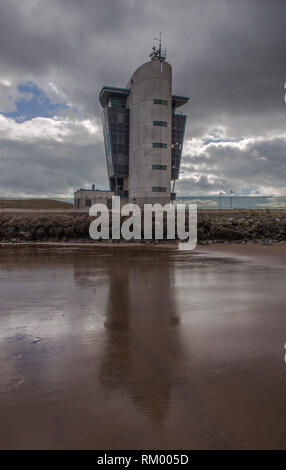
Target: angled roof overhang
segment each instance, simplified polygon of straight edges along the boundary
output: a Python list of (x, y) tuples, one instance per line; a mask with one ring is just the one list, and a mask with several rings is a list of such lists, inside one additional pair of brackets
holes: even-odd
[(114, 87), (104, 86), (101, 91), (99, 96), (99, 100), (101, 104), (102, 107), (106, 107), (111, 96), (122, 97), (127, 97), (129, 94), (129, 89), (123, 88), (118, 88)]
[(181, 106), (185, 104), (190, 100), (188, 99), (190, 98), (181, 96), (173, 95), (172, 96), (172, 106), (176, 108)]

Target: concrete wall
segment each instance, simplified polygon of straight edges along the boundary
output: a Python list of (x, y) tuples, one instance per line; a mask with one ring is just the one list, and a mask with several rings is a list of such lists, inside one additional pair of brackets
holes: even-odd
[[(129, 156), (129, 202), (135, 201), (140, 207), (145, 203), (159, 203), (164, 204), (170, 202), (171, 160), (172, 103), (172, 67), (166, 62), (162, 63), (158, 60), (153, 60), (144, 64), (135, 71), (127, 86), (131, 90), (127, 103), (130, 109), (130, 133)], [(167, 170), (155, 170), (151, 168), (153, 164), (167, 165)], [(167, 121), (167, 127), (153, 126), (153, 121)], [(153, 142), (167, 143), (167, 148), (153, 148)], [(168, 102), (167, 106), (153, 103), (153, 99), (162, 99)], [(167, 192), (153, 192), (152, 187), (165, 187)]]
[(92, 204), (103, 204), (107, 205), (109, 199), (110, 201), (114, 193), (110, 191), (92, 190), (86, 190), (82, 189), (74, 192), (74, 205), (75, 209), (83, 211), (88, 211)]

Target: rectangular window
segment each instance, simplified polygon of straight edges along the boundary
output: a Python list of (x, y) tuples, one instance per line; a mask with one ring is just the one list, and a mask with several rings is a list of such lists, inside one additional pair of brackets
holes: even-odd
[(168, 105), (168, 101), (161, 99), (153, 99), (153, 104), (155, 104)]
[(166, 192), (166, 187), (152, 187), (152, 192)]
[(167, 127), (167, 122), (165, 121), (153, 121), (153, 126), (158, 126)]
[(167, 144), (165, 143), (164, 143), (157, 142), (153, 143), (153, 148), (167, 148)]
[(125, 108), (126, 104), (126, 98), (119, 97), (113, 96), (111, 97), (110, 98), (109, 105), (112, 107), (120, 107)]
[(91, 199), (86, 199), (86, 207), (91, 207)]
[(153, 170), (167, 170), (167, 165), (155, 164), (153, 164), (152, 167)]

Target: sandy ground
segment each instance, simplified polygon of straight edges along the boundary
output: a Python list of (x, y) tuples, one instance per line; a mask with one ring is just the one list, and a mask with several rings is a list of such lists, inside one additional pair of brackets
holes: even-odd
[(286, 449), (286, 365), (284, 360), (286, 335), (285, 245), (199, 245), (194, 251), (188, 252), (185, 244), (170, 248), (166, 246), (139, 246), (65, 245), (29, 244), (20, 246), (2, 246), (0, 250), (0, 449), (165, 449)]

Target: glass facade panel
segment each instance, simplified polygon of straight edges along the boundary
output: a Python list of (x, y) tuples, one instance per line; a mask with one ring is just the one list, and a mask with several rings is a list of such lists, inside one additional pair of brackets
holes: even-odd
[(172, 138), (171, 161), (172, 163), (171, 168), (171, 179), (173, 180), (179, 178), (179, 175), (181, 162), (183, 143), (185, 130), (186, 120), (186, 115), (172, 114)]
[(121, 97), (111, 96), (109, 102), (109, 106), (112, 107), (118, 107), (125, 108), (126, 104), (126, 99), (125, 97)]
[(129, 162), (129, 110), (121, 106), (108, 106), (103, 109), (102, 118), (107, 165), (109, 181), (111, 190), (120, 190), (123, 183), (123, 177), (128, 176)]

